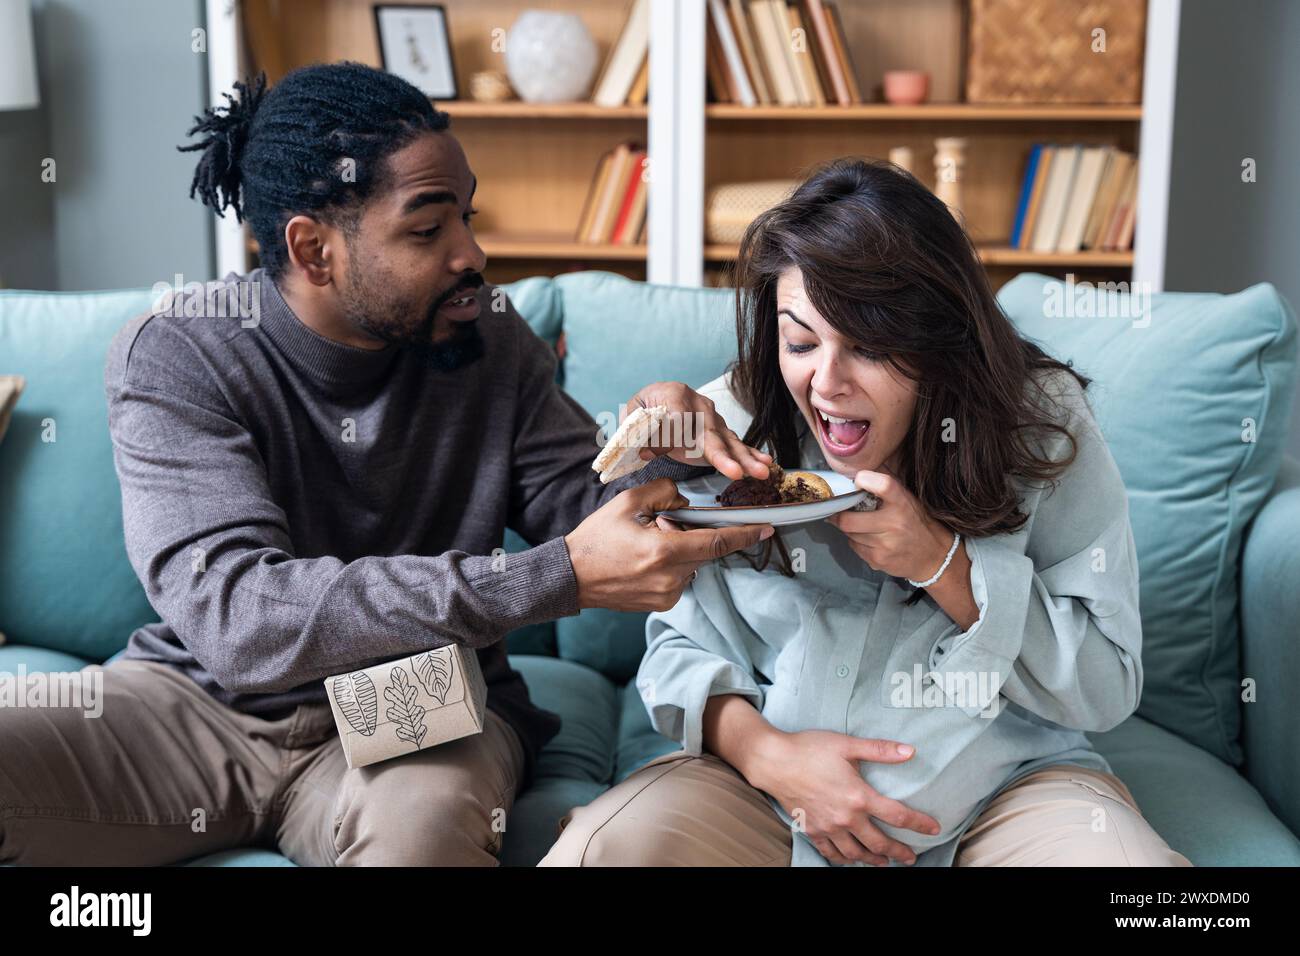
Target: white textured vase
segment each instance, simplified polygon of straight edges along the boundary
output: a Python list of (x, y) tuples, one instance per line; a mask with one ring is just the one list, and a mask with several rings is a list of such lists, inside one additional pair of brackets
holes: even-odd
[(598, 51), (593, 38), (577, 14), (527, 10), (520, 14), (508, 31), (505, 52), (507, 73), (512, 85), (522, 100), (530, 102), (566, 102), (585, 98), (589, 91), (597, 65)]

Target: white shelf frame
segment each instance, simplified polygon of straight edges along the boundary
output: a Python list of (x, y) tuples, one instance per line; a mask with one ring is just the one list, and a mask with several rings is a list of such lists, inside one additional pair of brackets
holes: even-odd
[[(239, 0), (205, 0), (205, 27), (207, 35), (208, 97), (210, 106), (225, 105), (223, 92), (231, 92), (235, 81), (239, 78), (240, 51), (243, 39), (240, 33)], [(217, 279), (231, 272), (243, 274), (248, 266), (243, 228), (236, 220), (231, 210), (226, 209), (224, 217), (211, 216)]]
[(1144, 58), (1143, 109), (1139, 140), (1139, 162), (1133, 282), (1143, 284), (1153, 293), (1164, 291), (1167, 243), (1169, 194), (1170, 190), (1181, 0), (1149, 0), (1147, 12), (1146, 43)]

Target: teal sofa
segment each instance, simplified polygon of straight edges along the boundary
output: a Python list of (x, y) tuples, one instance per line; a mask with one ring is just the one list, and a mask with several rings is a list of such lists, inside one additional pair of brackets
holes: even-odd
[[(1300, 669), (1300, 466), (1282, 455), (1296, 373), (1296, 319), (1271, 286), (1260, 285), (1233, 296), (1160, 294), (1148, 303), (1114, 292), (1089, 311), (1075, 287), (1027, 273), (999, 292), (1003, 307), (1023, 332), (1095, 379), (1091, 400), (1126, 482), (1141, 564), (1145, 681), (1140, 710), (1116, 728), (1092, 736), (1164, 838), (1198, 865), (1300, 865), (1300, 714), (1292, 703)], [(118, 326), (148, 306), (144, 290), (80, 294), (0, 292), (0, 372), (26, 375), (28, 383), (0, 455), (0, 671), (73, 669), (120, 653), (131, 630), (154, 616), (125, 558), (102, 387), (104, 351)], [(644, 647), (643, 615), (591, 611), (509, 635), (510, 654), (539, 704), (563, 716), (563, 729), (543, 752), (536, 781), (518, 799), (508, 825), (502, 860), (511, 865), (533, 865), (553, 842), (558, 818), (571, 806), (585, 803), (674, 744), (652, 731), (632, 679)], [(564, 345), (560, 384), (595, 416), (610, 412), (650, 380), (677, 379), (698, 386), (720, 374), (734, 353), (731, 295), (727, 291), (654, 287), (605, 273), (575, 273), (555, 279), (527, 279), (505, 288), (540, 337)], [(200, 865), (291, 865), (271, 849), (248, 847), (192, 861)]]

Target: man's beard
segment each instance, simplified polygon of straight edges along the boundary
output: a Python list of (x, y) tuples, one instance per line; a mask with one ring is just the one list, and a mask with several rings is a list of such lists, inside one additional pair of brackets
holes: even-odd
[(415, 341), (398, 344), (418, 355), (437, 371), (450, 372), (469, 365), (481, 358), (485, 352), (485, 344), (476, 320), (452, 323), (451, 337), (441, 342), (432, 342), (434, 320), (430, 315), (421, 325), (419, 336)]
[(348, 317), (352, 323), (372, 335), (416, 355), (437, 371), (450, 372), (472, 364), (485, 354), (485, 345), (477, 320), (451, 323), (451, 335), (439, 343), (433, 340), (438, 309), (447, 301), (464, 293), (466, 287), (478, 289), (483, 283), (482, 277), (476, 273), (468, 276), (432, 304), (423, 319), (414, 327), (401, 326), (391, 318), (410, 310), (371, 289), (363, 281), (360, 288), (350, 289), (345, 301)]

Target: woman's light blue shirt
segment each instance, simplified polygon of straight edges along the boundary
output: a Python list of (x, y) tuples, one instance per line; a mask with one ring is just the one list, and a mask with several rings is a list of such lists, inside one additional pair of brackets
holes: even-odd
[[(917, 752), (903, 764), (862, 763), (862, 776), (878, 792), (934, 817), (943, 829), (934, 837), (874, 821), (884, 832), (914, 848), (918, 865), (952, 865), (959, 839), (993, 797), (1017, 778), (1052, 764), (1067, 763), (1111, 772), (1082, 732), (1113, 729), (1137, 708), (1142, 682), (1137, 560), (1123, 482), (1082, 393), (1072, 376), (1054, 372), (1045, 382), (1061, 399), (1066, 414), (1056, 418), (1075, 435), (1079, 451), (1053, 491), (1014, 482), (1029, 519), (1017, 533), (962, 540), (971, 561), (970, 582), (980, 618), (964, 633), (927, 594), (913, 607), (904, 604), (911, 587), (867, 566), (835, 527), (820, 521), (780, 529), (797, 573), (792, 579), (780, 574), (776, 558), (760, 573), (736, 556), (704, 566), (674, 609), (651, 615), (637, 684), (655, 728), (697, 756), (702, 750), (702, 715), (710, 695), (743, 694), (777, 728), (788, 731), (818, 729), (911, 743)], [(744, 434), (750, 417), (731, 395), (724, 376), (701, 389), (736, 433)], [(828, 865), (812, 843), (795, 828), (792, 865)], [(828, 468), (815, 438), (804, 426), (800, 443), (802, 468)], [(1051, 433), (1040, 446), (1056, 459), (1069, 453), (1065, 437)], [(774, 798), (768, 798), (787, 825), (794, 822)]]

